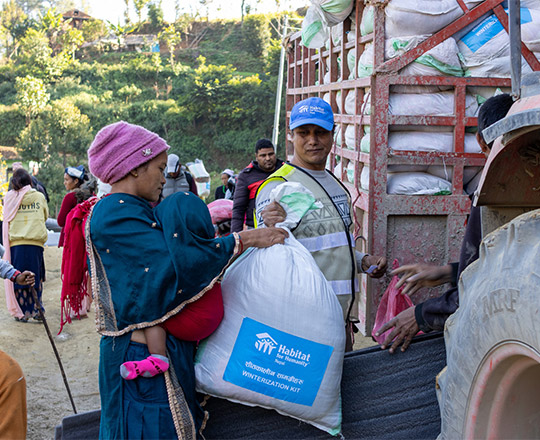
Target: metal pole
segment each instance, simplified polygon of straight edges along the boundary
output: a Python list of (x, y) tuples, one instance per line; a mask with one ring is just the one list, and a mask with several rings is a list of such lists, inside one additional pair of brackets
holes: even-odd
[(520, 13), (520, 0), (509, 0), (509, 28), (510, 48), (511, 70), (511, 74), (512, 94), (515, 99), (519, 99), (521, 91), (521, 73), (522, 61), (521, 44)]
[(60, 368), (61, 373), (73, 410), (76, 415), (77, 411), (75, 405), (68, 382), (64, 370), (59, 354), (50, 331), (45, 317), (44, 310), (38, 298), (37, 293), (33, 285), (30, 289), (36, 306), (38, 308), (39, 314), (41, 318), (47, 333), (49, 340), (51, 344), (58, 363)]
[[(279, 125), (280, 115), (281, 99), (283, 82), (284, 68), (285, 56), (286, 48), (282, 45), (280, 57), (278, 80), (276, 95), (275, 107), (274, 124), (272, 138), (272, 142), (277, 149), (277, 145), (279, 133)], [(287, 33), (288, 25), (288, 16), (285, 16), (283, 30), (281, 39), (282, 43)]]

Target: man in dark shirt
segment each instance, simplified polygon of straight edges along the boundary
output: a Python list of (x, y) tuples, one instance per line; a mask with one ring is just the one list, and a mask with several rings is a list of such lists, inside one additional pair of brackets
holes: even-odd
[(239, 232), (243, 230), (244, 223), (250, 228), (254, 227), (253, 211), (255, 207), (255, 199), (258, 188), (263, 181), (278, 168), (283, 164), (283, 161), (276, 158), (275, 149), (271, 141), (267, 139), (260, 139), (256, 142), (255, 149), (255, 160), (250, 163), (238, 176), (234, 196), (234, 200), (231, 229), (232, 232)]
[[(420, 264), (404, 266), (396, 270), (392, 274), (404, 274), (397, 287), (406, 284), (402, 294), (411, 294), (423, 287), (431, 287), (451, 282), (452, 288), (439, 297), (429, 299), (405, 310), (378, 329), (377, 334), (382, 334), (393, 327), (392, 331), (381, 346), (385, 350), (391, 343), (390, 353), (392, 353), (403, 343), (401, 351), (406, 351), (413, 337), (421, 330), (426, 333), (437, 330), (443, 330), (447, 318), (456, 311), (459, 306), (459, 294), (457, 285), (459, 277), (464, 269), (478, 258), (479, 247), (482, 239), (480, 208), (472, 205), (461, 249), (459, 263), (452, 263), (445, 266), (431, 266), (424, 264)], [(511, 96), (507, 94), (500, 94), (490, 98), (481, 106), (478, 116), (478, 123), (477, 140), (486, 156), (490, 153), (493, 143), (487, 144), (481, 134), (483, 130), (506, 116), (513, 103)]]

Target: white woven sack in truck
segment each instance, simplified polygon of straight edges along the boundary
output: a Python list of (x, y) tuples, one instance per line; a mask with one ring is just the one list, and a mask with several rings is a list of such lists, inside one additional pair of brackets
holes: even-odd
[[(473, 28), (458, 41), (458, 46), (461, 53), (467, 76), (492, 77), (509, 77), (511, 72), (510, 53), (510, 43), (509, 36), (496, 16), (493, 14), (479, 21)], [(536, 52), (537, 58), (540, 54), (540, 11), (521, 7), (521, 39), (531, 51)], [(522, 57), (522, 74), (530, 73), (532, 70)]]
[[(454, 134), (451, 132), (435, 132), (413, 131), (394, 131), (389, 133), (388, 138), (388, 148), (393, 150), (404, 151), (429, 151), (450, 152), (454, 152)], [(464, 151), (467, 153), (481, 153), (481, 150), (477, 142), (474, 134), (466, 133), (464, 141)]]
[(435, 176), (421, 172), (403, 172), (399, 173), (388, 173), (387, 182), (387, 194), (414, 195), (432, 195), (440, 193), (446, 194), (451, 192), (451, 184), (450, 182)]
[[(313, 0), (302, 23), (302, 44), (307, 47), (315, 49), (324, 46), (329, 38), (331, 32), (330, 28), (344, 21), (350, 14), (352, 10), (353, 4), (352, 0)], [(334, 37), (341, 39), (343, 37), (337, 35), (338, 30), (336, 28)]]
[(301, 39), (303, 45), (309, 48), (316, 49), (323, 47), (328, 39), (330, 31), (323, 19), (321, 10), (312, 5), (308, 9), (302, 22)]
[[(449, 166), (441, 165), (429, 165), (426, 172), (432, 175), (439, 177), (448, 181), (452, 181), (453, 177), (453, 168)], [(463, 178), (463, 183), (465, 188), (481, 171), (483, 167), (474, 167), (464, 167)]]
[[(396, 115), (422, 115), (445, 116), (454, 115), (454, 94), (452, 90), (448, 92), (428, 93), (419, 94), (411, 93), (393, 93), (389, 95), (389, 114)], [(466, 94), (465, 111), (467, 117), (475, 117), (479, 107), (476, 99), (473, 95)], [(369, 101), (365, 108), (364, 114), (370, 114), (372, 108)], [(367, 98), (370, 101), (371, 95)]]
[[(391, 0), (385, 8), (386, 22), (386, 38), (400, 37), (414, 35), (431, 35), (437, 32), (464, 14), (457, 0)], [(465, 2), (469, 9), (482, 1), (466, 1)]]
[[(198, 391), (247, 405), (268, 408), (309, 423), (334, 435), (341, 431), (341, 405), (340, 388), (345, 342), (345, 327), (339, 301), (309, 252), (291, 235), (283, 245), (278, 244), (266, 249), (250, 249), (227, 270), (222, 283), (224, 319), (214, 334), (202, 342), (197, 354), (195, 369)], [(290, 183), (284, 183), (272, 191), (280, 190)], [(283, 201), (283, 197), (278, 195), (277, 200)]]

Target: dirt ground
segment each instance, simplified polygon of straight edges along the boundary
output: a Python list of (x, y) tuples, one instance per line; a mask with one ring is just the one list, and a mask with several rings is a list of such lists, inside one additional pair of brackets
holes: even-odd
[[(54, 427), (66, 416), (74, 413), (51, 345), (43, 325), (33, 320), (28, 323), (15, 322), (7, 310), (5, 304), (4, 283), (0, 281), (0, 348), (19, 362), (26, 377), (27, 387), (28, 431), (26, 437), (30, 440), (54, 438)], [(62, 251), (58, 248), (48, 247), (45, 250), (46, 281), (44, 286), (43, 297), (47, 322), (61, 358), (76, 408), (79, 413), (99, 408), (98, 375), (99, 335), (95, 332), (94, 321), (94, 313), (90, 312), (89, 317), (65, 326), (61, 334), (57, 336), (60, 326), (60, 296), (61, 288), (60, 271)]]
[[(19, 362), (27, 380), (28, 440), (49, 439), (54, 438), (54, 429), (65, 416), (73, 414), (73, 412), (53, 350), (43, 325), (34, 321), (27, 323), (16, 322), (7, 311), (5, 303), (4, 284), (0, 281), (0, 348)], [(57, 336), (60, 326), (60, 302), (61, 282), (60, 278), (61, 250), (55, 247), (46, 247), (45, 251), (46, 279), (43, 295), (47, 322), (61, 358), (77, 411), (81, 413), (99, 408), (98, 374), (99, 336), (95, 331), (94, 322), (94, 311), (90, 312), (87, 318), (66, 325), (62, 333)], [(375, 345), (370, 338), (356, 337), (355, 349)]]

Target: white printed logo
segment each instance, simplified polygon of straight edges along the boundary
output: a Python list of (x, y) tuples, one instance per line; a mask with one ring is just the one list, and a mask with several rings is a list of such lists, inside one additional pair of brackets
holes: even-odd
[(277, 343), (269, 334), (265, 332), (266, 333), (261, 333), (256, 335), (258, 339), (255, 343), (255, 347), (260, 351), (264, 353), (271, 354), (272, 351), (277, 347)]

